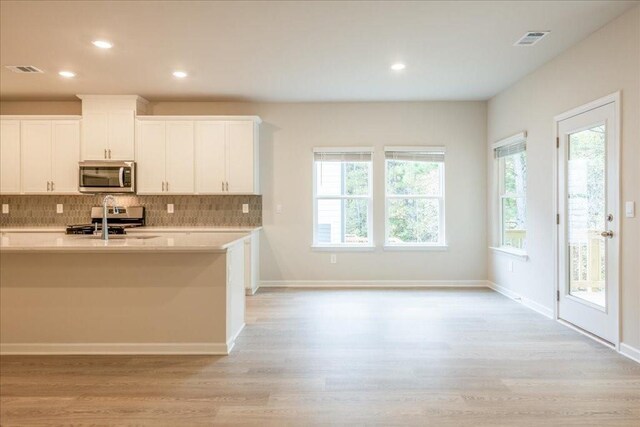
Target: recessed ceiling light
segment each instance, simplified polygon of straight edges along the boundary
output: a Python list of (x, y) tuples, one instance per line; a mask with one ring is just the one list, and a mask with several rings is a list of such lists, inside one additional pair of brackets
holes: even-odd
[(406, 67), (407, 66), (403, 63), (396, 63), (392, 65), (391, 68), (394, 71), (400, 71), (405, 69)]
[(113, 44), (107, 41), (103, 40), (96, 40), (91, 43), (95, 46), (102, 49), (109, 49), (113, 47)]
[(186, 72), (182, 71), (175, 71), (174, 73), (173, 71), (173, 76), (177, 78), (183, 78), (187, 77), (188, 74)]
[(63, 77), (68, 78), (72, 78), (76, 76), (76, 74), (70, 71), (60, 71), (58, 74)]

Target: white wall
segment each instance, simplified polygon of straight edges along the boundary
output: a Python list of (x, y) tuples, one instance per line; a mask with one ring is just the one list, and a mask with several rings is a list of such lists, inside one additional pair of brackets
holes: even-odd
[[(622, 187), (621, 191), (622, 199), (640, 201), (640, 6), (623, 15), (490, 100), (488, 104), (488, 144), (524, 130), (528, 131), (527, 155), (528, 161), (528, 251), (530, 258), (529, 262), (514, 261), (514, 272), (508, 272), (508, 256), (489, 252), (488, 265), (488, 279), (553, 311), (554, 304), (554, 284), (553, 236), (556, 230), (553, 194), (553, 162), (555, 157), (554, 116), (616, 91), (622, 90)], [(621, 218), (621, 276), (622, 342), (640, 349), (640, 218)], [(498, 214), (495, 199), (494, 161), (487, 147), (489, 202), (489, 246), (497, 243)]]
[[(261, 104), (227, 103), (157, 102), (152, 104), (153, 114), (254, 114), (262, 117), (260, 151), (264, 233), (261, 242), (261, 280), (269, 281), (440, 280), (484, 280), (486, 276), (486, 207), (485, 180), (486, 102), (348, 103)], [(383, 146), (398, 145), (446, 145), (446, 207), (448, 252), (391, 252), (382, 250), (384, 213), (384, 187)], [(374, 252), (338, 252), (338, 264), (329, 264), (329, 253), (312, 251), (312, 148), (316, 146), (374, 146), (374, 238), (378, 246)], [(275, 214), (275, 204), (282, 204), (282, 214)]]

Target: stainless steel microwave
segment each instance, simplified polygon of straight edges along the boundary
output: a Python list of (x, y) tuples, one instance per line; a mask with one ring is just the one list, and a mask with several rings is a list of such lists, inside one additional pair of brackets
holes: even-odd
[(131, 161), (83, 161), (79, 163), (79, 192), (84, 193), (135, 193), (135, 184), (136, 180), (135, 173), (135, 162)]

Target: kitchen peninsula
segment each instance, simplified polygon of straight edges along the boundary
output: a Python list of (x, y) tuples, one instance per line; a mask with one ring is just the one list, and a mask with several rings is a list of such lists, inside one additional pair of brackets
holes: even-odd
[(38, 233), (22, 233), (2, 232), (0, 249), (0, 320), (1, 353), (6, 354), (75, 354), (228, 354), (244, 325), (245, 295), (244, 285), (245, 241), (250, 238), (250, 233), (176, 232), (136, 233), (112, 237), (106, 242), (95, 236), (66, 235), (58, 232)]

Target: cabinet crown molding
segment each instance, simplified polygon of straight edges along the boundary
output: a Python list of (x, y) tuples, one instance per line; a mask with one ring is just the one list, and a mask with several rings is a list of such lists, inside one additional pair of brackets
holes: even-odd
[(108, 95), (86, 94), (78, 94), (75, 96), (82, 100), (129, 100), (139, 102), (146, 104), (150, 102), (144, 98), (143, 98), (138, 95)]

